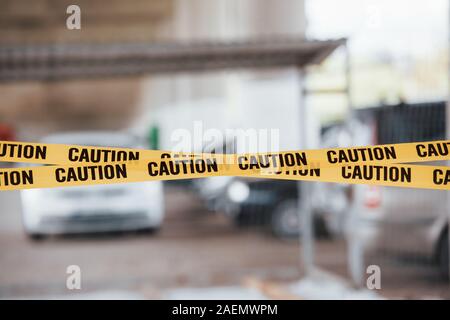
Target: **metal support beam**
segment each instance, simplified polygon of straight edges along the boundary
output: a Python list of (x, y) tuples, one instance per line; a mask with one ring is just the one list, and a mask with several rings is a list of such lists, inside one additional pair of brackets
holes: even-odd
[[(304, 268), (306, 277), (311, 275), (314, 268), (314, 223), (312, 199), (312, 182), (305, 182), (299, 181), (297, 185), (298, 193), (298, 214), (300, 237), (300, 251), (301, 263)], [(310, 147), (308, 121), (309, 118), (308, 109), (306, 105), (303, 92), (304, 92), (304, 75), (300, 66), (298, 69), (298, 76), (300, 88), (300, 97), (299, 116), (300, 130), (299, 149), (306, 149)]]
[(49, 81), (65, 79), (139, 75), (184, 72), (216, 71), (226, 69), (249, 68), (266, 68), (298, 66), (302, 68), (308, 65), (320, 63), (339, 46), (345, 43), (344, 39), (329, 41), (308, 41), (297, 39), (264, 39), (266, 40), (234, 42), (162, 43), (132, 44), (128, 43), (108, 44), (71, 44), (0, 46), (0, 82), (30, 80), (45, 80)]

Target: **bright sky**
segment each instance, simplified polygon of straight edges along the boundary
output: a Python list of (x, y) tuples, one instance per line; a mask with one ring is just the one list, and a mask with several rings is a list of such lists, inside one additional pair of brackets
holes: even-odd
[[(403, 99), (410, 102), (439, 100), (448, 97), (448, 68), (447, 59), (449, 44), (449, 0), (305, 0), (307, 24), (307, 34), (309, 38), (324, 39), (348, 37), (351, 59), (351, 89), (353, 105), (357, 107), (375, 106), (384, 101), (388, 103), (395, 103)], [(347, 102), (338, 100), (334, 97), (315, 97), (312, 101), (316, 109), (329, 118), (331, 113), (342, 114)], [(334, 69), (330, 68), (329, 72), (322, 75), (309, 75), (312, 87), (328, 87), (332, 83)], [(343, 61), (335, 57), (328, 60), (328, 66), (341, 65)]]
[(306, 0), (306, 9), (308, 25), (307, 32), (309, 37), (322, 39), (326, 38), (349, 37), (352, 54), (370, 54), (385, 51), (386, 47), (394, 56), (407, 54), (413, 51), (415, 55), (427, 55), (433, 50), (447, 46), (449, 25), (448, 18), (448, 0), (338, 0)]

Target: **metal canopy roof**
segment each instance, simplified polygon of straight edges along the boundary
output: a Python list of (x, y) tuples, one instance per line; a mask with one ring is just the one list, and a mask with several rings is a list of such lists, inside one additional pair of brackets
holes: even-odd
[(345, 43), (345, 39), (326, 41), (311, 41), (295, 39), (273, 40), (268, 39), (263, 40), (240, 42), (156, 43), (148, 44), (78, 44), (28, 45), (6, 46), (0, 47), (0, 82), (31, 80), (55, 80), (66, 79), (152, 74), (158, 73), (212, 71), (225, 69), (279, 67), (295, 66), (301, 68), (307, 65), (320, 63), (339, 46)]

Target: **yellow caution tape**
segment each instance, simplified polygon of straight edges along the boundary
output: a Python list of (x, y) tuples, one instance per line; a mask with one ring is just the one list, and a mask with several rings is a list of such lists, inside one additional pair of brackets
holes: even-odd
[(0, 190), (7, 190), (131, 182), (200, 178), (218, 176), (235, 176), (261, 178), (363, 184), (448, 190), (450, 183), (450, 167), (409, 165), (404, 163), (450, 160), (450, 140), (383, 145), (360, 147), (291, 151), (275, 153), (241, 154), (230, 155), (198, 153), (185, 153), (135, 149), (50, 144), (0, 141), (0, 162), (36, 163), (48, 165), (20, 168), (0, 169)]

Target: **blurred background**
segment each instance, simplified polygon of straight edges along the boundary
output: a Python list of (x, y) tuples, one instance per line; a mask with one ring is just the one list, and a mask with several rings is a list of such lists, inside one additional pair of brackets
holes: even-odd
[[(153, 0), (108, 1), (0, 0), (0, 140), (79, 144), (168, 150), (232, 152), (268, 151), (268, 145), (280, 150), (337, 147), (446, 139), (449, 122), (446, 109), (449, 92), (449, 1), (325, 0)], [(450, 298), (448, 230), (450, 214), (446, 191), (246, 179), (229, 177), (179, 181), (5, 192), (0, 192), (0, 298), (192, 298), (280, 298), (309, 299)], [(81, 268), (82, 290), (70, 290), (66, 288), (67, 266), (77, 265)], [(81, 10), (81, 29), (68, 30), (66, 7), (75, 3)], [(366, 284), (374, 265), (381, 269), (381, 287), (371, 291)], [(271, 133), (264, 143), (246, 143), (244, 132)]]

